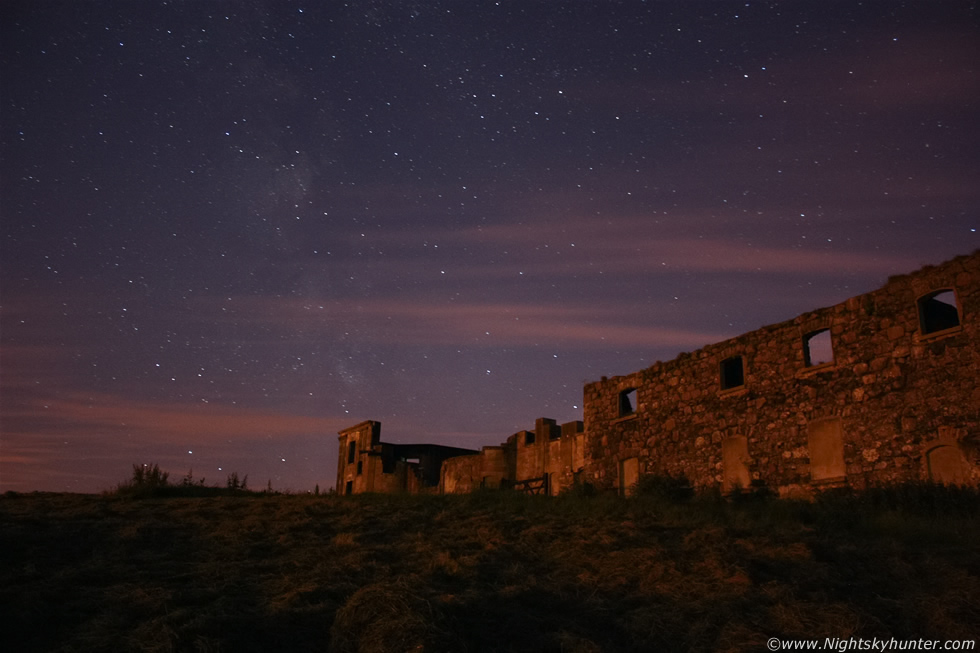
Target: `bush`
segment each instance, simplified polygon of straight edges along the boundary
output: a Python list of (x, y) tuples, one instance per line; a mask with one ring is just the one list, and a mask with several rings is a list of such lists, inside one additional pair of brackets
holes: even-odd
[(177, 483), (169, 483), (169, 473), (160, 469), (157, 464), (134, 464), (131, 479), (120, 483), (113, 492), (118, 495), (143, 498), (147, 497), (197, 497), (227, 495), (233, 495), (249, 492), (247, 485), (248, 476), (240, 477), (235, 471), (227, 477), (225, 489), (218, 486), (206, 486), (204, 478), (194, 479), (192, 470)]
[(204, 476), (199, 479), (194, 479), (193, 474), (192, 468), (185, 477), (181, 480), (181, 487), (187, 488), (188, 487), (205, 487), (205, 480)]
[(169, 473), (161, 470), (157, 464), (137, 464), (132, 465), (132, 475), (130, 480), (119, 484), (116, 489), (116, 494), (145, 496), (158, 494), (169, 486)]
[(242, 491), (247, 491), (247, 481), (248, 477), (246, 474), (240, 481), (237, 472), (232, 472), (228, 477), (226, 483), (227, 489), (235, 491), (239, 490)]
[(157, 464), (148, 465), (133, 464), (133, 474), (131, 482), (132, 486), (139, 488), (160, 488), (168, 486), (169, 473), (164, 471), (160, 470)]
[(694, 495), (694, 490), (686, 477), (676, 477), (656, 475), (645, 475), (640, 477), (635, 487), (634, 496), (660, 499), (675, 502), (682, 502), (691, 499)]
[(586, 481), (582, 481), (576, 478), (570, 487), (562, 489), (561, 494), (571, 497), (588, 498), (594, 497), (598, 495), (596, 488), (590, 483)]

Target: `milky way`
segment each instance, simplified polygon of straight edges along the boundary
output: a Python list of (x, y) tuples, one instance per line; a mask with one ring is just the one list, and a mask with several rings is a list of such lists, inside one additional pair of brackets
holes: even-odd
[(582, 386), (871, 290), (895, 275), (978, 248), (978, 16), (969, 2), (416, 2), (287, 2), (6, 2), (0, 7), (2, 263), (2, 425), (0, 488), (96, 492), (113, 486), (139, 461), (220, 483), (234, 470), (257, 485), (302, 491), (333, 483), (338, 430), (366, 419), (382, 420), (384, 440), (433, 442), (473, 448), (500, 442), (540, 417), (581, 420)]

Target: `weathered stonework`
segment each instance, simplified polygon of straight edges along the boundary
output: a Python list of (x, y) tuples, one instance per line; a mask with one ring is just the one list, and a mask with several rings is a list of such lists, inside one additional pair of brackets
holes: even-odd
[(538, 418), (533, 431), (521, 431), (511, 436), (499, 447), (486, 447), (479, 454), (459, 457), (445, 462), (442, 469), (440, 488), (443, 493), (464, 493), (479, 488), (513, 487), (533, 480), (540, 481), (529, 488), (545, 494), (555, 495), (573, 484), (584, 467), (585, 441), (582, 422), (576, 421), (558, 426), (553, 419)]
[(589, 383), (584, 390), (584, 421), (557, 426), (553, 419), (537, 419), (535, 430), (516, 433), (500, 446), (483, 448), (481, 452), (428, 445), (392, 445), (379, 442), (380, 423), (369, 421), (342, 431), (337, 492), (439, 491), (444, 493), (467, 492), (482, 487), (522, 487), (554, 494), (578, 481), (628, 494), (641, 475), (652, 474), (686, 478), (693, 486), (722, 488), (767, 487), (785, 495), (807, 494), (820, 487), (847, 485), (856, 488), (907, 481), (980, 485), (980, 354), (976, 345), (980, 329), (980, 251), (889, 280), (881, 289), (712, 345), (634, 373)]
[[(639, 465), (638, 473), (686, 477), (694, 486), (767, 486), (787, 495), (825, 485), (847, 484), (853, 487), (917, 480), (978, 484), (980, 473), (977, 444), (980, 422), (980, 357), (977, 346), (980, 299), (980, 252), (889, 280), (882, 289), (703, 348), (632, 374), (602, 380), (585, 386), (586, 477), (599, 487), (627, 489), (624, 465)], [(623, 409), (622, 398), (634, 390), (636, 405)]]
[(336, 491), (345, 494), (353, 494), (370, 492), (385, 493), (417, 493), (438, 491), (441, 468), (445, 461), (454, 457), (475, 454), (473, 450), (427, 444), (393, 444), (380, 441), (381, 422), (368, 420), (339, 432), (340, 448), (339, 452)]

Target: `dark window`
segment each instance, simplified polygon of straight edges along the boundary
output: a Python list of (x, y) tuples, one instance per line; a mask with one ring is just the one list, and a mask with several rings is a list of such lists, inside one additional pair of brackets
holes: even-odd
[(636, 407), (637, 392), (636, 389), (628, 389), (619, 393), (619, 416), (627, 416), (635, 413)]
[(525, 431), (525, 445), (531, 445), (535, 443), (535, 432), (531, 431)]
[(352, 494), (353, 481), (347, 481), (345, 485), (345, 494), (348, 495)]
[(923, 297), (918, 300), (918, 309), (920, 326), (922, 334), (928, 334), (952, 328), (960, 325), (960, 321), (955, 292), (948, 289), (934, 292)]
[(740, 356), (734, 356), (722, 361), (720, 371), (720, 377), (721, 389), (726, 390), (744, 385), (744, 375), (743, 358)]
[(350, 441), (348, 447), (348, 464), (352, 464), (354, 462), (356, 454), (356, 441)]
[(357, 468), (356, 472), (358, 476), (362, 474), (363, 466), (363, 461), (358, 461), (357, 464)]
[(805, 365), (809, 367), (821, 365), (827, 363), (832, 363), (834, 359), (830, 331), (828, 328), (811, 332), (804, 337), (804, 351)]

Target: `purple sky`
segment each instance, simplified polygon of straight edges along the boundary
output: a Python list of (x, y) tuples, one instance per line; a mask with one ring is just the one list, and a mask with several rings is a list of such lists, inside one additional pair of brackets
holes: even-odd
[(143, 461), (221, 484), (233, 470), (258, 487), (303, 490), (333, 485), (338, 430), (369, 418), (383, 421), (382, 439), (472, 447), (498, 443), (545, 415), (563, 422), (581, 418), (583, 383), (641, 369), (655, 362), (879, 287), (887, 278), (979, 248), (980, 16), (971, 2), (684, 2), (432, 1), (45, 2), (9, 0), (0, 5), (0, 305), (0, 489), (93, 492), (113, 487)]

